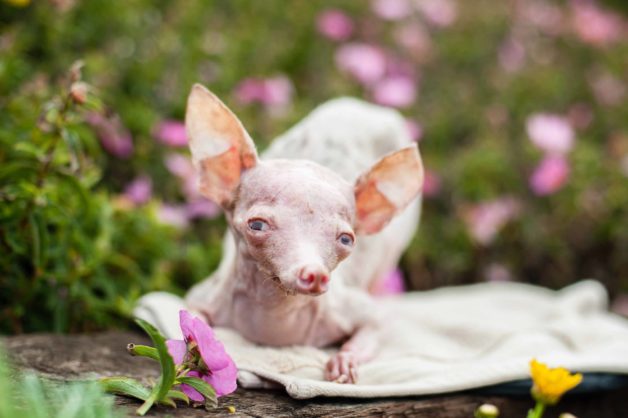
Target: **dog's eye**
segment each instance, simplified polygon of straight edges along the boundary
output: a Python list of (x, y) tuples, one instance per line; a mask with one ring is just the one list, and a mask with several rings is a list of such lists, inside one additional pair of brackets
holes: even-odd
[(340, 235), (338, 239), (340, 242), (342, 244), (346, 246), (352, 246), (354, 242), (354, 238), (349, 234), (348, 233), (344, 233)]
[(262, 220), (258, 219), (253, 219), (248, 222), (248, 225), (251, 230), (258, 231), (267, 231), (270, 227), (268, 223)]

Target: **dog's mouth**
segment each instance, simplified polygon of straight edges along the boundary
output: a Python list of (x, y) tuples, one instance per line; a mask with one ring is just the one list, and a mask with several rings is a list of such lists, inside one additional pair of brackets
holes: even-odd
[(276, 286), (288, 296), (293, 296), (297, 294), (297, 291), (294, 289), (290, 289), (286, 287), (278, 276), (273, 276), (272, 278), (271, 276), (271, 281), (276, 284)]

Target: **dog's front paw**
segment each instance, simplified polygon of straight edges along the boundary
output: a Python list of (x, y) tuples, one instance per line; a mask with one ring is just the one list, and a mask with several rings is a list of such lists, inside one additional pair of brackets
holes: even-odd
[(358, 363), (353, 353), (340, 351), (332, 356), (327, 363), (325, 373), (325, 378), (326, 380), (338, 383), (357, 383), (357, 369)]

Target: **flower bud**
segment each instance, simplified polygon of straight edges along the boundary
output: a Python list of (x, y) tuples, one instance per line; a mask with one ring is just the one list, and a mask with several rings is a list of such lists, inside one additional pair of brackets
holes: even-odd
[(497, 418), (499, 415), (499, 410), (495, 405), (491, 404), (482, 404), (475, 410), (474, 417), (477, 418)]
[(561, 413), (559, 416), (559, 418), (577, 418), (576, 416), (570, 413)]
[(88, 84), (80, 81), (77, 81), (71, 84), (70, 91), (70, 95), (73, 101), (78, 104), (84, 104), (86, 101), (89, 88)]

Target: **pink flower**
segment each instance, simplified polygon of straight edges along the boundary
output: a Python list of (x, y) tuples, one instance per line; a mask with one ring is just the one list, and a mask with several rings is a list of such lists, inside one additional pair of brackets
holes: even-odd
[(128, 130), (124, 127), (120, 118), (118, 115), (105, 116), (96, 112), (90, 112), (85, 119), (88, 124), (93, 128), (103, 147), (107, 152), (117, 157), (125, 159), (131, 156), (133, 152), (133, 143), (131, 135)]
[(383, 19), (393, 21), (403, 19), (412, 13), (412, 8), (409, 0), (372, 0), (371, 5), (372, 9), (376, 15)]
[(521, 207), (520, 202), (511, 197), (503, 197), (494, 200), (481, 203), (466, 209), (463, 213), (463, 218), (467, 225), (470, 234), (475, 241), (482, 245), (488, 245), (494, 240), (498, 233), (506, 224), (519, 215)]
[(532, 174), (529, 181), (530, 186), (534, 193), (541, 196), (552, 194), (561, 188), (565, 184), (568, 179), (570, 170), (567, 160), (562, 155), (547, 155), (536, 168)]
[(421, 61), (424, 61), (428, 58), (432, 51), (432, 41), (430, 35), (423, 25), (417, 22), (408, 22), (396, 28), (395, 28), (393, 34), (396, 42), (401, 46), (406, 49), (408, 54)]
[(430, 170), (426, 169), (424, 172), (424, 179), (422, 193), (424, 197), (431, 198), (437, 196), (441, 190), (441, 186), (442, 182), (440, 176), (436, 173)]
[(516, 72), (521, 69), (525, 62), (526, 52), (523, 43), (516, 38), (510, 37), (503, 42), (498, 52), (498, 56), (500, 64), (505, 71), (512, 73)]
[(244, 80), (236, 87), (235, 92), (237, 100), (244, 104), (259, 103), (267, 107), (282, 107), (287, 106), (291, 102), (293, 91), (293, 85), (289, 78), (285, 76), (275, 76), (277, 77), (263, 79), (259, 78), (248, 78)]
[(152, 183), (151, 179), (147, 176), (143, 175), (135, 179), (125, 187), (124, 196), (131, 201), (134, 205), (141, 205), (149, 201), (152, 195)]
[(599, 73), (599, 72), (588, 77), (588, 80), (596, 100), (601, 104), (605, 106), (616, 106), (624, 103), (627, 90), (626, 84), (620, 79), (615, 77), (609, 73)]
[(342, 41), (348, 39), (354, 31), (354, 25), (351, 19), (342, 11), (335, 9), (328, 9), (319, 14), (317, 21), (317, 29), (321, 34), (329, 39), (336, 41)]
[(377, 103), (387, 106), (396, 107), (407, 107), (414, 103), (416, 99), (416, 92), (417, 88), (415, 82), (412, 78), (403, 76), (393, 76), (380, 81), (373, 87), (373, 100)]
[(496, 263), (491, 263), (485, 270), (484, 274), (487, 281), (492, 282), (504, 282), (513, 280), (512, 274), (508, 268), (502, 264)]
[(544, 32), (550, 35), (559, 35), (563, 30), (565, 25), (562, 11), (560, 7), (544, 1), (526, 1), (517, 5), (526, 23), (534, 26)]
[(386, 59), (384, 54), (379, 48), (369, 44), (361, 43), (348, 43), (339, 47), (335, 55), (335, 60), (339, 69), (349, 74), (361, 83), (367, 85), (372, 84), (380, 79), (384, 74), (386, 70)]
[(618, 295), (615, 299), (611, 305), (611, 311), (623, 316), (628, 317), (628, 294), (624, 293)]
[(188, 219), (203, 218), (212, 219), (217, 217), (220, 213), (220, 208), (215, 203), (202, 197), (191, 201), (187, 203), (186, 208), (186, 215)]
[(172, 226), (178, 229), (184, 229), (189, 225), (186, 208), (184, 206), (176, 205), (164, 204), (160, 206), (156, 215), (158, 221), (163, 224)]
[(185, 123), (175, 120), (164, 120), (157, 125), (154, 130), (154, 134), (157, 139), (168, 146), (179, 147), (186, 146), (188, 144)]
[(370, 293), (377, 296), (382, 296), (393, 295), (403, 293), (406, 289), (403, 274), (400, 269), (396, 268), (388, 273), (374, 284), (370, 290)]
[(420, 141), (423, 135), (423, 129), (421, 125), (416, 121), (412, 119), (406, 119), (406, 124), (408, 132), (412, 140), (416, 142)]
[(575, 31), (581, 40), (594, 46), (603, 46), (622, 39), (625, 30), (623, 19), (618, 15), (611, 12), (600, 9), (594, 2), (585, 0), (572, 0), (571, 5), (573, 15), (572, 24)]
[(526, 120), (526, 130), (532, 142), (543, 151), (554, 154), (566, 154), (572, 149), (574, 140), (574, 132), (567, 118), (553, 114), (534, 114)]
[(197, 175), (191, 160), (187, 157), (177, 153), (167, 154), (164, 161), (167, 169), (173, 174), (179, 177), (183, 193), (188, 200), (194, 200), (200, 197), (197, 181)]
[(451, 25), (457, 18), (457, 5), (451, 0), (415, 0), (416, 5), (428, 22), (437, 27), (446, 27)]
[[(187, 375), (203, 379), (213, 387), (218, 397), (232, 393), (236, 390), (237, 368), (231, 357), (227, 354), (222, 343), (216, 339), (212, 328), (201, 320), (191, 315), (186, 310), (180, 310), (180, 326), (185, 340), (168, 340), (166, 343), (170, 354), (177, 365), (184, 364), (192, 369)], [(190, 386), (183, 384), (180, 389), (191, 399), (198, 402), (203, 402), (203, 396)], [(199, 368), (199, 356), (202, 361), (203, 365)]]

